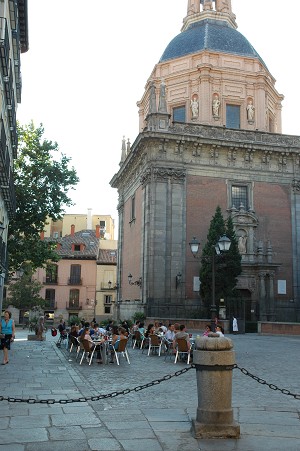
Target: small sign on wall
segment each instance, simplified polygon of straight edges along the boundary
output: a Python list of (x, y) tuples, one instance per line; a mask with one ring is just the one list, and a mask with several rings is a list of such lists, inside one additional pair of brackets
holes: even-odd
[(286, 280), (278, 280), (278, 294), (280, 294), (285, 295), (286, 293)]
[(200, 290), (200, 284), (201, 286), (200, 278), (195, 276), (193, 278), (193, 291), (195, 292), (199, 292)]

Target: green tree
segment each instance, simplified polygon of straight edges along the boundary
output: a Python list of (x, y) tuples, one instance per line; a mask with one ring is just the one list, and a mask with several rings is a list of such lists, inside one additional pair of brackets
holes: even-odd
[[(210, 222), (210, 226), (207, 237), (207, 241), (203, 249), (201, 260), (200, 278), (201, 282), (200, 291), (201, 298), (208, 315), (212, 300), (212, 267), (213, 257), (215, 260), (215, 298), (217, 309), (219, 308), (219, 299), (233, 298), (238, 275), (241, 273), (241, 257), (238, 250), (238, 245), (231, 217), (225, 223), (220, 206), (217, 206), (215, 214)], [(218, 241), (224, 234), (231, 240), (230, 250), (223, 254), (217, 255), (215, 247)]]
[(9, 270), (14, 271), (25, 261), (29, 261), (33, 270), (45, 265), (47, 261), (57, 261), (58, 257), (55, 251), (55, 245), (47, 240), (43, 242), (40, 238), (40, 232), (43, 230), (48, 217), (54, 220), (60, 219), (64, 212), (64, 208), (73, 204), (68, 194), (69, 190), (74, 188), (79, 181), (74, 167), (69, 167), (71, 159), (64, 154), (59, 153), (58, 143), (43, 139), (44, 129), (41, 123), (37, 129), (32, 122), (24, 126), (18, 125), (18, 156), (14, 162), (14, 180), (16, 196), (16, 215), (9, 225), (8, 253), (9, 259)]
[(5, 302), (8, 305), (12, 305), (17, 308), (21, 309), (33, 310), (38, 307), (45, 308), (47, 301), (40, 297), (40, 292), (43, 285), (32, 277), (33, 273), (32, 269), (30, 265), (26, 265), (24, 273), (19, 279), (10, 283), (8, 290), (8, 296)]

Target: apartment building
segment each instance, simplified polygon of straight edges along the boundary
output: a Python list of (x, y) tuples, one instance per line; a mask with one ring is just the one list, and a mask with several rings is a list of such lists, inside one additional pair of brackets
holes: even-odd
[(28, 51), (28, 17), (27, 0), (0, 0), (0, 87), (1, 91), (0, 102), (0, 310), (2, 310), (3, 290), (4, 280), (7, 270), (7, 232), (10, 219), (14, 216), (16, 205), (13, 175), (13, 160), (17, 155), (18, 140), (16, 118), (17, 110), (17, 106), (21, 101), (22, 84), (21, 71), (21, 54)]
[(49, 302), (45, 312), (56, 322), (63, 318), (67, 321), (74, 315), (89, 321), (95, 318), (100, 321), (106, 318), (110, 318), (114, 315), (116, 270), (116, 253), (117, 243), (114, 239), (114, 220), (109, 216), (93, 215), (89, 209), (87, 214), (80, 214), (76, 215), (68, 214), (64, 215), (61, 221), (54, 222), (50, 220), (40, 238), (55, 242), (57, 247), (56, 251), (61, 259), (56, 263), (48, 264), (46, 268), (39, 268), (34, 277), (44, 285), (40, 295)]

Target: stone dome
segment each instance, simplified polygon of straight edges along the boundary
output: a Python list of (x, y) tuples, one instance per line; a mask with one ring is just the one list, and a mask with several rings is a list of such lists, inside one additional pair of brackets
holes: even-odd
[(187, 29), (179, 34), (169, 43), (161, 57), (159, 62), (161, 63), (165, 61), (195, 53), (199, 53), (203, 50), (208, 50), (239, 55), (247, 57), (257, 58), (265, 65), (257, 52), (245, 37), (235, 29), (230, 26), (227, 21), (209, 19), (205, 19), (200, 21), (190, 24)]

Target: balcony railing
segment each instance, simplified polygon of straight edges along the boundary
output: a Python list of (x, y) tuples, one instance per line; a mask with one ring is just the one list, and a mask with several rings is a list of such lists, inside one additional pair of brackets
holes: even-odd
[(9, 70), (9, 51), (10, 53), (9, 39), (7, 23), (6, 19), (2, 17), (0, 17), (0, 53), (1, 69), (3, 77), (4, 77), (8, 76)]
[(57, 308), (57, 302), (56, 304), (55, 300), (46, 300), (47, 302), (46, 308), (49, 309), (51, 309), (56, 310)]
[(68, 285), (82, 285), (82, 279), (79, 277), (70, 277), (68, 280)]
[(4, 200), (8, 212), (8, 216), (10, 220), (14, 217), (16, 206), (15, 189), (13, 179), (12, 171), (10, 168), (10, 172), (8, 184), (4, 185), (1, 186), (2, 196)]
[(50, 285), (57, 285), (59, 282), (58, 277), (49, 277), (47, 276), (43, 278), (43, 284)]
[(79, 301), (75, 301), (73, 300), (66, 303), (66, 309), (69, 310), (82, 310), (82, 305)]

